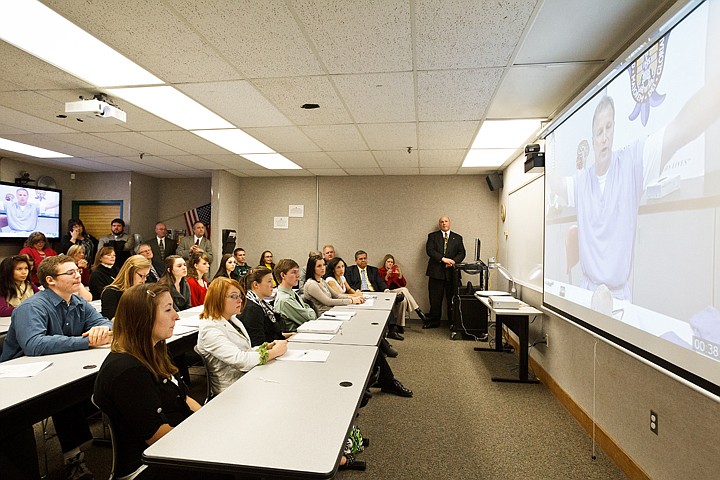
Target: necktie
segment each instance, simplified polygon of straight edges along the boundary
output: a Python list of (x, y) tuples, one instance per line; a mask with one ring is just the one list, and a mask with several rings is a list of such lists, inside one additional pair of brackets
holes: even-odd
[(448, 239), (449, 235), (445, 232), (443, 233), (444, 239), (443, 254), (445, 254), (447, 249)]
[(361, 290), (368, 290), (368, 282), (365, 269), (361, 270)]
[(199, 244), (200, 240), (198, 239), (196, 239), (195, 244), (195, 246), (199, 246)]
[(162, 260), (164, 261), (165, 259), (165, 254), (164, 239), (160, 239), (159, 246), (159, 251), (161, 259)]

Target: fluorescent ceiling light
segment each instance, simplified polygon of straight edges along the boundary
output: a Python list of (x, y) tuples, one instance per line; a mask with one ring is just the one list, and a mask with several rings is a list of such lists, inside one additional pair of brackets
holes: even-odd
[[(44, 5), (35, 1), (21, 0), (0, 1), (0, 38), (9, 43), (73, 75), (99, 87), (114, 86), (160, 84), (164, 82)], [(111, 15), (107, 21), (112, 22)]]
[(492, 167), (496, 168), (502, 166), (505, 161), (517, 150), (515, 149), (470, 149), (461, 167)]
[(226, 130), (201, 130), (191, 132), (229, 151), (239, 155), (250, 154), (267, 154), (276, 153), (272, 149), (243, 131), (238, 129), (230, 129)]
[(242, 157), (265, 168), (274, 170), (291, 169), (295, 170), (303, 168), (276, 152), (271, 154), (250, 154), (242, 155)]
[(70, 158), (73, 156), (38, 147), (2, 138), (0, 138), (0, 150), (6, 150), (39, 158)]
[(187, 130), (225, 128), (235, 128), (232, 124), (171, 86), (152, 86), (147, 87), (115, 88), (106, 90), (110, 94), (123, 99), (167, 121)]
[(471, 147), (472, 149), (485, 148), (509, 148), (516, 149), (521, 146), (528, 138), (532, 134), (540, 128), (541, 124), (541, 119), (521, 119), (517, 120), (488, 120), (484, 121)]

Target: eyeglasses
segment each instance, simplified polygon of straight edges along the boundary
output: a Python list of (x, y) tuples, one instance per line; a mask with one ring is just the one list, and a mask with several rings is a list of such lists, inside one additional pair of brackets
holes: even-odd
[(54, 275), (55, 277), (62, 276), (62, 275), (69, 276), (71, 277), (76, 275), (80, 275), (80, 270), (78, 269), (72, 269), (62, 273), (58, 273)]
[(146, 249), (146, 250), (139, 251), (136, 253), (143, 255), (149, 254), (151, 251), (150, 249)]
[(234, 300), (238, 300), (242, 298), (242, 295), (238, 293), (234, 293), (226, 295), (226, 299), (227, 298)]

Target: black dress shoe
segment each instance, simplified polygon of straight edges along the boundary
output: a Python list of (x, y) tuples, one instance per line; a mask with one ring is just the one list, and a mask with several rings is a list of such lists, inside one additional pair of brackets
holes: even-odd
[(404, 326), (397, 325), (397, 332), (400, 334), (404, 334), (405, 332)]
[(404, 337), (394, 330), (390, 330), (386, 336), (388, 338), (389, 338), (401, 341), (404, 340)]
[(413, 392), (409, 389), (404, 386), (395, 378), (390, 386), (382, 387), (381, 390), (382, 392), (389, 393), (399, 396), (404, 397), (413, 397)]
[(415, 311), (419, 318), (422, 322), (424, 324), (426, 324), (430, 322), (429, 318), (426, 315), (420, 308), (417, 308)]
[(362, 460), (357, 460), (353, 454), (345, 454), (346, 462), (344, 465), (339, 465), (339, 470), (353, 470), (366, 471), (366, 462)]
[(388, 346), (384, 351), (384, 352), (387, 357), (394, 358), (398, 356), (398, 351), (393, 348), (392, 346)]

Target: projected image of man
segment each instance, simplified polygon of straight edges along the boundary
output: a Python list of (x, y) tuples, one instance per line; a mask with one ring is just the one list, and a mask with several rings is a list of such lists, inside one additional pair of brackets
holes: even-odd
[[(615, 109), (613, 99), (608, 96), (602, 97), (595, 110), (592, 122), (592, 151), (595, 162), (587, 168), (583, 161), (578, 160), (576, 164), (578, 168), (570, 185), (574, 185), (574, 194), (571, 201), (575, 203), (578, 227), (577, 246), (582, 273), (580, 286), (594, 292), (602, 285), (608, 288), (615, 299), (631, 300), (632, 296), (629, 282), (632, 266), (639, 205), (648, 183), (659, 177), (665, 165), (678, 149), (698, 137), (719, 115), (715, 105), (720, 104), (720, 95), (716, 88), (718, 82), (716, 78), (693, 96), (666, 127), (619, 149), (614, 149), (615, 123)], [(571, 241), (567, 248), (574, 248)], [(583, 149), (578, 150), (579, 157)]]
[(36, 230), (39, 216), (46, 210), (57, 207), (57, 202), (45, 204), (33, 203), (28, 200), (30, 195), (27, 189), (23, 188), (17, 188), (15, 195), (7, 193), (4, 198), (4, 207), (7, 217), (9, 230), (23, 232), (31, 232)]

